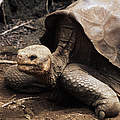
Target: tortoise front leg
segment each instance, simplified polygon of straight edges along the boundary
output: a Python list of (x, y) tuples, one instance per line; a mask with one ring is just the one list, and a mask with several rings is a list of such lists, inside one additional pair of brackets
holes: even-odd
[(66, 91), (70, 94), (72, 95), (82, 102), (88, 105), (93, 107), (95, 110), (95, 112), (98, 117), (98, 118), (102, 119), (106, 117), (112, 117), (118, 115), (118, 114), (120, 110), (120, 104), (118, 98), (116, 94), (110, 87), (92, 76), (85, 71), (81, 65), (77, 64), (69, 64), (65, 69), (61, 77), (61, 80), (59, 82), (60, 84), (63, 88)]

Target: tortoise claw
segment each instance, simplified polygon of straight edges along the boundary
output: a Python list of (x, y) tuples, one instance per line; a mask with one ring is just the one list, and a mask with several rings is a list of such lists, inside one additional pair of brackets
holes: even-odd
[(98, 118), (100, 119), (104, 119), (105, 117), (105, 112), (103, 111), (99, 111)]
[(105, 119), (103, 118), (113, 117), (117, 116), (119, 114), (120, 110), (120, 103), (112, 103), (114, 104), (110, 103), (112, 104), (110, 107), (110, 104), (106, 104), (98, 105), (99, 106), (95, 109), (95, 113), (97, 117), (101, 120)]
[(104, 111), (102, 110), (98, 111), (97, 109), (96, 112), (95, 112), (99, 119), (102, 120), (106, 117), (104, 116), (106, 116)]

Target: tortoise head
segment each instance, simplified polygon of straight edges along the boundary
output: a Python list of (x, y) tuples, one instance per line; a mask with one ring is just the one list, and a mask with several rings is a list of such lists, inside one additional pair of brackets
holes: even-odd
[(39, 76), (41, 75), (45, 75), (45, 74), (49, 73), (51, 66), (51, 60), (50, 58), (51, 54), (50, 50), (46, 47), (42, 45), (32, 45), (30, 46), (29, 46), (23, 49), (20, 49), (18, 52), (17, 60), (18, 64), (18, 68), (20, 71), (24, 71), (24, 72)]

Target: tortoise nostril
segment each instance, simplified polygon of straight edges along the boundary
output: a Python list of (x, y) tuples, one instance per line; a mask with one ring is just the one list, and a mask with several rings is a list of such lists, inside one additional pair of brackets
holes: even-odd
[(35, 55), (31, 55), (29, 58), (31, 61), (37, 58), (37, 56)]

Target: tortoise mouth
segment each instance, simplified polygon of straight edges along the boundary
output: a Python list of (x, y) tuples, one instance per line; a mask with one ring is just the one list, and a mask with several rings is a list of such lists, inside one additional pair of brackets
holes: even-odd
[(22, 64), (18, 63), (19, 66), (27, 66), (25, 67), (29, 66), (27, 67), (31, 66), (35, 66), (34, 67), (38, 65), (32, 64)]
[(50, 72), (51, 64), (51, 62), (49, 58), (48, 60), (42, 63), (37, 64), (39, 63), (35, 64), (29, 63), (19, 63), (18, 61), (18, 66), (17, 66), (19, 70), (25, 72), (29, 74), (30, 72), (30, 74), (33, 73), (31, 74), (40, 76), (44, 74), (46, 74)]
[(21, 71), (29, 73), (40, 74), (44, 74), (45, 72), (42, 66), (38, 66), (33, 64), (18, 64), (18, 69)]

